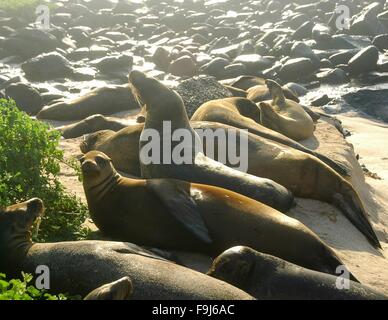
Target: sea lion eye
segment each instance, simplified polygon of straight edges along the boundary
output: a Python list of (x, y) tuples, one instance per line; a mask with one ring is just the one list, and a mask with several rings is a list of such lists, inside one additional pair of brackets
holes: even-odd
[(95, 159), (97, 164), (100, 165), (106, 164), (108, 161), (108, 159), (106, 159), (100, 156), (97, 156)]

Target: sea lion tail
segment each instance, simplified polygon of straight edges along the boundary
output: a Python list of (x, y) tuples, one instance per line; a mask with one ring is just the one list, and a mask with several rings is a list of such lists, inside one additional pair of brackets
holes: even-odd
[[(325, 250), (326, 254), (325, 253), (326, 259), (325, 257), (326, 262), (330, 265), (330, 269), (331, 269), (329, 273), (337, 276), (341, 276), (342, 273), (343, 275), (343, 267), (345, 267), (347, 272), (348, 272), (349, 280), (360, 283), (360, 282), (348, 269), (334, 251), (330, 248), (326, 246), (324, 247), (329, 248)], [(341, 270), (337, 268), (342, 267)]]
[(351, 176), (351, 171), (349, 167), (348, 167), (344, 164), (340, 162), (333, 160), (326, 156), (318, 152), (314, 152), (314, 155), (329, 166), (339, 174), (342, 176), (349, 177)]
[(366, 214), (365, 210), (357, 193), (347, 182), (342, 185), (340, 193), (336, 193), (333, 198), (335, 204), (344, 212), (346, 216), (352, 223), (368, 240), (375, 248), (382, 248), (380, 243)]

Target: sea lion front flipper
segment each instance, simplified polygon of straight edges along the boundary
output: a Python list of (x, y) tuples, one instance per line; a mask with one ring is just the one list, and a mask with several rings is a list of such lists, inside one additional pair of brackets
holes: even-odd
[(147, 181), (147, 187), (151, 189), (158, 197), (168, 209), (169, 213), (175, 218), (189, 231), (204, 243), (209, 244), (213, 242), (209, 234), (209, 232), (201, 216), (199, 207), (190, 195), (190, 183), (171, 179), (153, 179)]
[(313, 122), (317, 122), (320, 118), (320, 115), (309, 108), (305, 106), (302, 105), (302, 107), (307, 114), (312, 118)]

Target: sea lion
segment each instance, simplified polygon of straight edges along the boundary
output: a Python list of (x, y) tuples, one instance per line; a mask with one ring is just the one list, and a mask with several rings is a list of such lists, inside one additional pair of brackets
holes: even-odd
[(64, 121), (82, 120), (87, 117), (96, 114), (100, 114), (107, 115), (126, 110), (140, 108), (137, 101), (134, 98), (127, 85), (121, 86), (109, 86), (95, 89), (86, 94), (76, 98), (46, 106), (37, 115), (37, 119), (42, 119)]
[[(247, 90), (247, 95), (246, 97), (250, 100), (256, 103), (257, 103), (271, 99), (271, 93), (269, 89), (266, 85), (259, 85), (252, 87)], [(298, 97), (294, 95), (294, 93), (290, 90), (286, 88), (282, 88), (284, 96), (288, 99), (289, 99), (298, 103), (299, 101)]]
[(116, 281), (102, 286), (94, 290), (85, 297), (84, 300), (129, 300), (132, 294), (133, 290), (132, 283), (129, 277), (124, 277)]
[[(250, 76), (242, 76), (232, 79), (228, 79), (220, 81), (227, 89), (231, 91), (234, 96), (245, 97), (257, 103), (262, 101), (269, 100), (271, 97), (270, 91), (266, 85), (266, 79), (260, 77)], [(285, 85), (283, 88), (286, 98), (299, 102), (299, 100), (296, 94)], [(246, 92), (246, 95), (241, 95), (241, 92)]]
[(259, 85), (265, 85), (265, 83), (266, 79), (260, 77), (252, 76), (248, 76), (244, 75), (246, 76), (240, 76), (236, 78), (221, 80), (220, 83), (224, 84), (222, 85), (227, 85), (243, 90), (247, 91), (250, 88)]
[(235, 97), (242, 97), (246, 98), (248, 93), (247, 91), (233, 87), (234, 86), (224, 85), (225, 88)]
[[(255, 176), (268, 178), (290, 189), (295, 195), (329, 202), (339, 207), (353, 224), (363, 233), (374, 246), (381, 247), (377, 237), (371, 225), (359, 196), (350, 183), (345, 180), (333, 170), (318, 160), (307, 154), (300, 153), (275, 143), (266, 141), (266, 143), (257, 144), (252, 148), (247, 148), (248, 156), (252, 155), (255, 161), (248, 159), (248, 172)], [(195, 145), (199, 138), (189, 123), (182, 100), (178, 94), (155, 79), (149, 78), (139, 71), (131, 71), (130, 80), (134, 88), (134, 95), (139, 97), (145, 104), (146, 120), (140, 140), (140, 150), (146, 144), (142, 136), (146, 130), (153, 130), (157, 132), (163, 143), (163, 121), (170, 121), (172, 132), (177, 128), (186, 130), (193, 141), (191, 145)], [(218, 166), (199, 151), (190, 149), (192, 153), (191, 163), (196, 165), (166, 165), (154, 163), (145, 163), (140, 161), (142, 176), (146, 178), (175, 178), (192, 182), (203, 183), (219, 186), (246, 195), (248, 195), (236, 189), (237, 179), (233, 178), (225, 181), (225, 166), (222, 167), (222, 172), (217, 168), (217, 180), (213, 182), (215, 177), (213, 167)], [(167, 137), (168, 141), (172, 144), (171, 137)], [(272, 196), (265, 198), (270, 202)], [(250, 152), (253, 148), (256, 152)], [(222, 184), (220, 179), (224, 179)]]
[(26, 202), (8, 207), (0, 210), (0, 270), (11, 277), (19, 277), (21, 271), (34, 274), (38, 266), (47, 266), (50, 271), (50, 289), (52, 293), (67, 292), (72, 295), (78, 295), (85, 296), (97, 287), (127, 276), (131, 279), (134, 290), (131, 299), (136, 300), (142, 299), (157, 300), (198, 299), (204, 300), (215, 299), (229, 300), (252, 299), (250, 295), (230, 285), (200, 273), (170, 262), (140, 247), (130, 243), (107, 241), (85, 241), (50, 243), (32, 243), (31, 238), (31, 227), (43, 213), (43, 202), (39, 199), (33, 199)]
[(313, 135), (315, 128), (314, 122), (311, 116), (305, 111), (303, 107), (294, 101), (285, 98), (282, 88), (275, 81), (267, 80), (266, 83), (272, 97), (272, 101), (268, 101), (260, 102), (261, 116), (260, 123), (267, 127), (280, 133), (294, 140), (298, 141), (308, 139)]
[(229, 283), (247, 292), (260, 300), (374, 300), (386, 300), (388, 297), (364, 285), (350, 280), (345, 285), (339, 277), (343, 270), (339, 270), (339, 273), (335, 276), (307, 269), (288, 262), (273, 256), (257, 252), (251, 248), (239, 246), (229, 249), (215, 259), (213, 264), (208, 273), (210, 275), (216, 278)]
[[(140, 151), (140, 165), (142, 178), (173, 178), (192, 182), (201, 183), (217, 186), (234, 191), (271, 206), (281, 211), (288, 211), (294, 204), (293, 195), (285, 188), (277, 183), (233, 169), (204, 155), (202, 151), (202, 143), (196, 132), (192, 129), (181, 97), (174, 91), (168, 88), (156, 79), (147, 77), (141, 71), (132, 71), (129, 76), (130, 82), (135, 95), (145, 104), (146, 119), (140, 139), (140, 150), (146, 150), (148, 136), (150, 132), (159, 134), (159, 156), (163, 163), (149, 162), (142, 161), (142, 152)], [(176, 164), (171, 151), (182, 143), (174, 141), (171, 135), (165, 134), (163, 126), (168, 122), (172, 134), (178, 129), (186, 134), (187, 138), (184, 142), (185, 158), (183, 164)], [(172, 148), (165, 153), (163, 144), (167, 142)], [(232, 129), (235, 134), (237, 129)], [(163, 160), (170, 157), (169, 161)]]
[[(253, 134), (248, 134), (248, 173), (269, 178), (287, 187), (297, 196), (303, 198), (309, 198), (331, 203), (342, 211), (345, 215), (366, 237), (376, 248), (381, 246), (366, 215), (365, 210), (357, 192), (352, 185), (327, 165), (315, 157)], [(106, 153), (112, 160), (117, 169), (138, 177), (141, 176), (138, 149), (140, 136), (143, 125), (139, 124), (134, 126), (130, 126), (116, 133), (112, 131), (103, 131), (90, 135), (81, 145), (81, 150), (84, 154), (92, 150), (98, 150)], [(204, 130), (209, 129), (213, 131), (222, 130), (226, 132), (229, 126), (213, 122), (192, 122), (194, 130), (198, 128)], [(215, 150), (219, 149), (216, 139), (215, 144)], [(216, 152), (213, 159), (218, 159)]]
[(122, 120), (118, 118), (106, 117), (100, 114), (96, 114), (88, 117), (85, 119), (79, 122), (57, 128), (56, 130), (60, 131), (62, 136), (66, 139), (76, 138), (86, 134), (92, 133), (103, 130), (109, 130), (118, 131), (128, 126), (128, 122)]
[(343, 165), (335, 161), (320, 153), (307, 148), (295, 141), (287, 137), (280, 133), (270, 129), (260, 124), (261, 115), (260, 108), (249, 99), (239, 98), (228, 98), (209, 101), (200, 106), (191, 118), (191, 122), (196, 121), (207, 121), (223, 123), (240, 129), (248, 129), (249, 132), (293, 148), (314, 156), (320, 159), (342, 175), (349, 175), (349, 170)]
[(310, 269), (333, 274), (338, 266), (342, 264), (333, 251), (326, 245), (309, 229), (301, 223), (266, 205), (244, 196), (218, 187), (203, 185), (172, 179), (153, 179), (149, 180), (124, 178), (117, 173), (110, 158), (98, 151), (92, 151), (80, 158), (84, 189), (91, 216), (99, 229), (108, 235), (147, 246), (178, 250), (202, 252), (214, 256), (235, 244), (246, 245), (266, 253), (273, 254)]

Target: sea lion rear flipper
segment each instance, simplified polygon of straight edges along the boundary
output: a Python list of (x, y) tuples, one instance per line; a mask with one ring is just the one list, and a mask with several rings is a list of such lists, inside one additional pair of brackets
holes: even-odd
[(213, 242), (209, 234), (209, 232), (201, 216), (199, 207), (192, 198), (190, 194), (190, 183), (176, 180), (164, 179), (163, 180), (157, 179), (147, 180), (147, 185), (159, 198), (168, 209), (169, 213), (175, 218), (189, 231), (204, 243), (209, 244)]
[(319, 114), (315, 112), (309, 108), (305, 106), (302, 105), (302, 107), (308, 115), (312, 118), (313, 122), (317, 122), (320, 118), (320, 114)]

